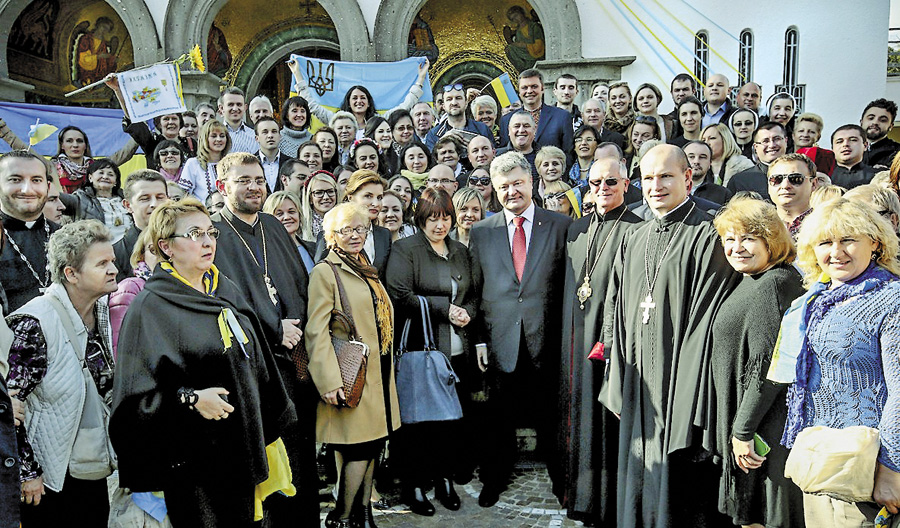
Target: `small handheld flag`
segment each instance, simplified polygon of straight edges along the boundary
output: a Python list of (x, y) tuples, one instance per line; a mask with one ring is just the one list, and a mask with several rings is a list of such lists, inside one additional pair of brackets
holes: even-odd
[(493, 89), (495, 95), (502, 108), (510, 106), (519, 102), (518, 94), (511, 81), (510, 77), (507, 73), (503, 73), (498, 77), (492, 80), (485, 89), (489, 87)]
[(37, 119), (34, 125), (31, 125), (28, 135), (29, 139), (29, 144), (33, 146), (39, 143), (56, 132), (59, 128), (48, 123), (41, 124), (39, 119)]

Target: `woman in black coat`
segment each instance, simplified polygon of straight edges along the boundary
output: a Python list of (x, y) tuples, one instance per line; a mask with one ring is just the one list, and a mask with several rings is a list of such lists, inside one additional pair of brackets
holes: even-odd
[[(464, 245), (448, 237), (455, 218), (452, 200), (446, 191), (427, 188), (420, 197), (414, 219), (419, 232), (394, 243), (386, 274), (387, 289), (400, 316), (411, 321), (407, 350), (423, 350), (422, 320), (417, 296), (423, 296), (427, 302), (438, 349), (448, 357), (463, 386), (457, 385), (461, 403), (466, 400), (466, 384), (470, 384), (476, 370), (470, 363), (471, 355), (467, 332), (475, 313), (475, 297), (468, 251)], [(432, 516), (436, 511), (425, 495), (425, 490), (434, 482), (437, 498), (446, 509), (457, 510), (461, 505), (451, 479), (460, 451), (469, 445), (461, 437), (462, 421), (406, 423), (392, 440), (393, 452), (401, 461), (401, 477), (404, 489), (404, 499), (415, 513)]]

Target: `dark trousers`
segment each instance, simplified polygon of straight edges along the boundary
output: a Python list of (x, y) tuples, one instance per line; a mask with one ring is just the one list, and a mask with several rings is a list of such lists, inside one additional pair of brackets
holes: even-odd
[(394, 433), (391, 442), (393, 460), (398, 462), (401, 482), (406, 489), (420, 487), (428, 489), (435, 480), (452, 478), (454, 469), (455, 451), (466, 448), (457, 441), (458, 420), (452, 421), (438, 421), (404, 425)]
[(23, 528), (78, 526), (86, 528), (102, 528), (107, 527), (110, 510), (106, 479), (94, 480), (83, 480), (72, 477), (67, 473), (61, 491), (55, 492), (45, 488), (46, 493), (42, 496), (39, 505), (22, 505), (20, 511)]
[(485, 486), (503, 489), (509, 480), (517, 457), (516, 427), (533, 427), (537, 433), (537, 455), (549, 464), (555, 437), (552, 427), (555, 403), (549, 378), (536, 368), (524, 345), (525, 341), (523, 336), (516, 367), (513, 372), (507, 373), (494, 370), (488, 373), (489, 394), (486, 409), (486, 420), (484, 432), (484, 448), (480, 477)]
[(288, 497), (281, 494), (273, 494), (265, 500), (266, 519), (265, 526), (271, 528), (302, 525), (315, 526), (319, 523), (319, 492), (318, 469), (316, 462), (315, 425), (318, 394), (313, 383), (299, 383), (295, 378), (293, 363), (286, 369), (279, 364), (282, 377), (290, 398), (294, 402), (298, 417), (298, 422), (288, 427), (283, 438), (290, 462), (293, 480), (298, 493), (293, 497)]

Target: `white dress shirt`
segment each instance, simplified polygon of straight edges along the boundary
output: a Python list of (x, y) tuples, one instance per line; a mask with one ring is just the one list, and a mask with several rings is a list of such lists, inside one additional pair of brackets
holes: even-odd
[[(536, 207), (533, 201), (528, 207), (520, 216), (525, 217), (525, 222), (523, 222), (522, 226), (525, 233), (526, 245), (526, 256), (530, 245), (530, 243), (534, 220), (535, 210)], [(516, 228), (515, 222), (513, 220), (517, 215), (504, 208), (503, 213), (504, 213), (507, 226), (510, 249), (512, 251), (514, 235)]]
[(243, 123), (237, 129), (233, 129), (230, 125), (226, 123), (226, 127), (232, 142), (232, 144), (229, 152), (245, 152), (253, 154), (259, 151), (259, 145), (256, 139), (255, 131), (250, 127)]

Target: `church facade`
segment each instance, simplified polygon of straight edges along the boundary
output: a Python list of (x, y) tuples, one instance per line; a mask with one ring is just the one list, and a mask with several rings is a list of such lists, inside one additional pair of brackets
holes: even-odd
[[(687, 71), (703, 81), (710, 73), (724, 73), (735, 87), (750, 79), (762, 85), (764, 99), (776, 91), (789, 91), (799, 98), (802, 109), (821, 114), (829, 131), (844, 123), (857, 122), (864, 103), (892, 92), (886, 71), (890, 0), (873, 0), (851, 5), (833, 0), (790, 2), (762, 0), (744, 5), (713, 0), (419, 0), (65, 0), (0, 0), (0, 100), (55, 104), (77, 104), (114, 107), (110, 92), (100, 87), (70, 101), (62, 94), (114, 72), (178, 57), (199, 43), (208, 66), (206, 73), (184, 71), (183, 84), (188, 105), (215, 98), (223, 85), (237, 85), (250, 95), (265, 94), (280, 102), (287, 94), (291, 83), (284, 62), (289, 53), (350, 61), (391, 61), (414, 55), (428, 56), (431, 61), (430, 79), (434, 88), (456, 81), (479, 88), (504, 71), (514, 77), (523, 66), (533, 63), (544, 72), (548, 85), (562, 72), (574, 73), (582, 88), (576, 103), (586, 98), (593, 82), (623, 80), (635, 85), (652, 81), (666, 94), (673, 75)], [(517, 54), (510, 51), (511, 41), (530, 43)], [(524, 16), (509, 18), (510, 9), (517, 6)], [(667, 113), (673, 105), (667, 97), (660, 110)], [(534, 44), (536, 35), (544, 37), (541, 45)]]

